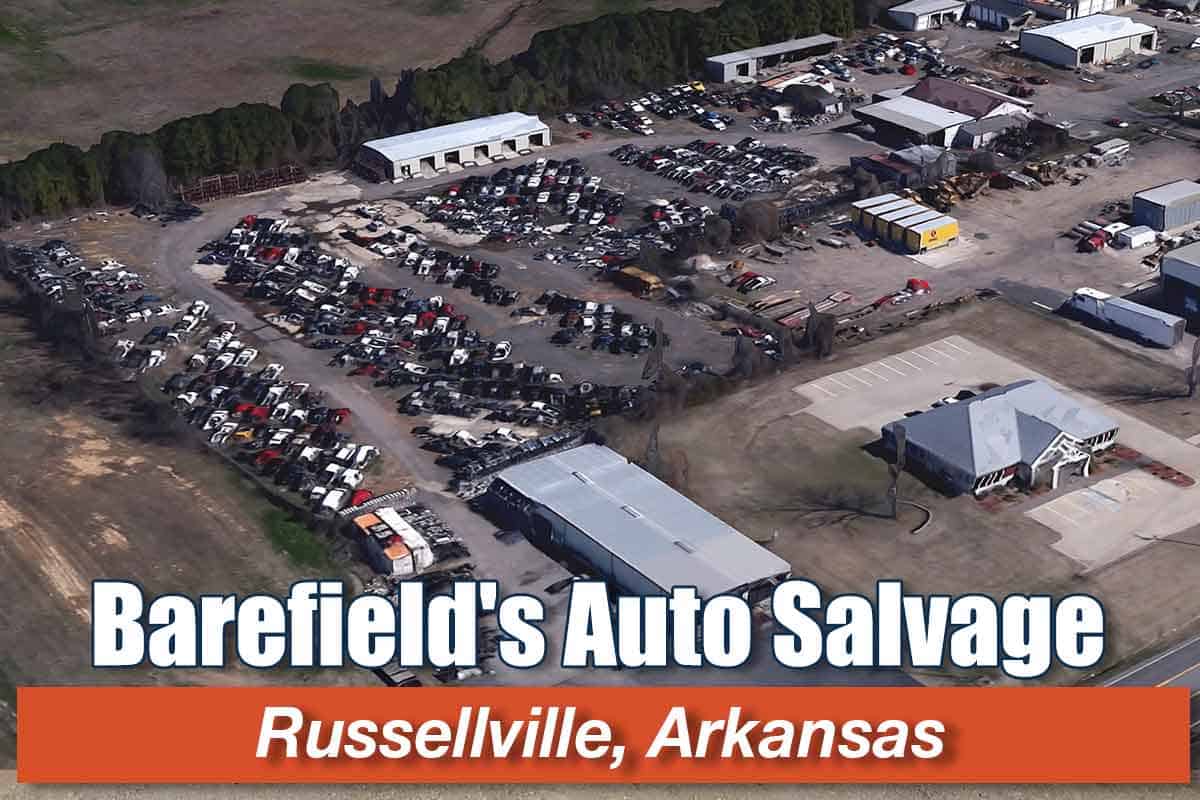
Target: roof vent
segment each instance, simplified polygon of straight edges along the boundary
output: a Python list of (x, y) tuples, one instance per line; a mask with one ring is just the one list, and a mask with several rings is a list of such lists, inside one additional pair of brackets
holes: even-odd
[(578, 471), (573, 471), (572, 474), (576, 479), (582, 483), (591, 485), (593, 483), (591, 479), (586, 475)]
[(684, 551), (690, 554), (696, 552), (696, 548), (689, 543), (681, 540), (675, 540), (674, 545)]
[(628, 505), (624, 505), (620, 507), (625, 513), (634, 518), (641, 518), (643, 515), (635, 508)]

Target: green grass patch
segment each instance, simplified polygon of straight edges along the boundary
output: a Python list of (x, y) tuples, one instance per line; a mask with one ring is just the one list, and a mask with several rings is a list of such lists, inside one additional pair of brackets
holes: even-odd
[(303, 524), (294, 520), (286, 513), (277, 509), (273, 509), (263, 514), (263, 524), (270, 540), (274, 546), (287, 555), (297, 567), (330, 571), (332, 563), (326, 544), (311, 530)]
[(289, 73), (303, 80), (315, 82), (336, 81), (346, 81), (363, 79), (369, 75), (369, 70), (361, 66), (344, 64), (318, 59), (309, 59), (297, 58), (288, 61), (287, 66)]

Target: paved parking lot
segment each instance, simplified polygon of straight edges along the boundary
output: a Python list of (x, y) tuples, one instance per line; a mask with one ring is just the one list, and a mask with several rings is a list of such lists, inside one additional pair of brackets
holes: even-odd
[(1134, 470), (1119, 476), (1102, 480), (1091, 486), (1067, 493), (1026, 512), (1028, 516), (1060, 533), (1063, 537), (1053, 545), (1055, 549), (1076, 560), (1086, 564), (1108, 563), (1140, 547), (1146, 541), (1130, 536), (1108, 537), (1105, 532), (1113, 529), (1136, 530), (1147, 507), (1174, 506), (1189, 491), (1173, 485), (1141, 470)]
[[(1098, 402), (982, 347), (963, 336), (954, 335), (863, 365), (833, 373), (792, 389), (810, 403), (792, 414), (810, 414), (839, 430), (864, 429), (863, 444), (875, 440), (882, 425), (902, 417), (906, 411), (929, 409), (930, 404), (963, 388), (976, 390), (984, 383), (1004, 384), (1025, 379), (1039, 379), (1116, 419), (1120, 426), (1119, 441), (1189, 475), (1200, 477), (1200, 449), (1113, 407)], [(1097, 568), (1140, 549), (1155, 538), (1165, 538), (1187, 529), (1200, 514), (1200, 487), (1180, 488), (1138, 470), (1134, 470), (1052, 498), (1025, 513), (1061, 536), (1052, 546), (1087, 569)]]

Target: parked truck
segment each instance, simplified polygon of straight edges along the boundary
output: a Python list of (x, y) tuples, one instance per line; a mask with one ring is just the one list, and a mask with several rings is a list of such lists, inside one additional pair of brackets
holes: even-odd
[(1172, 349), (1182, 340), (1186, 326), (1185, 320), (1171, 314), (1093, 289), (1084, 287), (1076, 290), (1068, 302), (1070, 309), (1093, 319), (1111, 328), (1128, 334), (1142, 342)]

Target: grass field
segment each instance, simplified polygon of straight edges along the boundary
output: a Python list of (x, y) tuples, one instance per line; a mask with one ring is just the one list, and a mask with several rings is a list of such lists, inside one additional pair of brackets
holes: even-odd
[(454, 57), (473, 44), (483, 44), (489, 57), (502, 58), (524, 49), (536, 31), (617, 11), (715, 5), (714, 0), (375, 0), (350, 0), (337, 4), (308, 0), (32, 0), (0, 9), (0, 139), (0, 163), (59, 140), (86, 147), (107, 130), (149, 131), (175, 118), (244, 102), (277, 102), (290, 83), (330, 81), (345, 100), (366, 98), (370, 78), (377, 75), (389, 92), (403, 69), (436, 65)]

